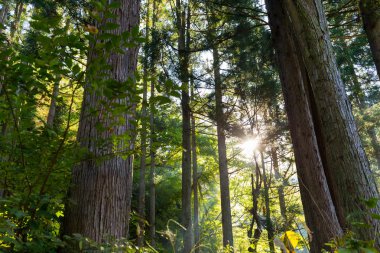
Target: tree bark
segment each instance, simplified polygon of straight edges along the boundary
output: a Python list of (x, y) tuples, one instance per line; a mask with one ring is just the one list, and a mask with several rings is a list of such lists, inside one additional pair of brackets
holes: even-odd
[(226, 121), (225, 116), (223, 110), (223, 92), (222, 81), (220, 71), (219, 53), (215, 44), (212, 49), (213, 53), (213, 66), (215, 85), (215, 96), (216, 116), (217, 130), (219, 166), (220, 181), (221, 203), (222, 217), (223, 239), (223, 246), (226, 247), (228, 246), (233, 247), (233, 240), (232, 225), (231, 210), (230, 199), (229, 180), (227, 159), (226, 144), (226, 139), (225, 135)]
[[(2, 7), (0, 11), (0, 36), (4, 36), (3, 35), (2, 33), (6, 30), (6, 22), (8, 17), (9, 7), (9, 3), (5, 2), (6, 3), (2, 3)], [(4, 84), (4, 76), (0, 76), (0, 95), (2, 95), (2, 91)], [(3, 127), (5, 131), (7, 124), (7, 123), (3, 123)], [(7, 60), (9, 59), (4, 59)], [(5, 34), (4, 35), (5, 37)]]
[(191, 201), (192, 190), (191, 185), (192, 181), (191, 170), (191, 120), (190, 112), (191, 113), (189, 102), (190, 104), (189, 89), (189, 55), (189, 41), (186, 32), (188, 29), (187, 24), (190, 17), (189, 8), (186, 15), (185, 6), (182, 6), (181, 0), (176, 0), (176, 13), (178, 36), (178, 41), (179, 71), (179, 77), (182, 83), (181, 85), (182, 97), (181, 101), (182, 115), (182, 194), (182, 224), (186, 230), (183, 232), (184, 236), (183, 241), (183, 253), (187, 253), (191, 252), (193, 245), (193, 241)]
[(365, 32), (366, 32), (369, 43), (379, 78), (380, 78), (380, 0), (360, 0), (359, 4), (362, 18)]
[[(127, 134), (134, 140), (132, 130), (134, 122), (134, 106), (128, 99), (130, 94), (125, 94), (127, 98), (115, 98), (111, 100), (99, 92), (93, 92), (90, 77), (85, 87), (77, 139), (81, 146), (89, 151), (89, 156), (73, 169), (72, 184), (69, 193), (70, 202), (66, 206), (63, 227), (64, 234), (69, 235), (79, 233), (96, 241), (100, 242), (108, 236), (118, 239), (128, 236), (132, 186), (132, 170), (133, 156), (129, 155), (125, 160), (113, 150), (130, 152), (133, 148), (133, 141), (124, 141), (114, 145), (111, 137), (118, 137)], [(110, 67), (109, 78), (119, 82), (123, 82), (132, 77), (136, 69), (138, 48), (128, 48), (122, 53), (111, 53), (106, 60)], [(140, 0), (120, 0), (120, 7), (112, 10), (118, 16), (107, 22), (119, 23), (119, 27), (111, 31), (116, 36), (139, 25), (139, 18)], [(128, 106), (129, 110), (122, 115), (126, 122), (122, 122), (106, 111), (105, 104), (114, 103)], [(89, 48), (88, 64), (89, 68), (97, 58), (103, 56), (95, 51), (95, 44)], [(100, 124), (103, 129), (98, 128)]]
[[(149, 180), (150, 184), (149, 189), (149, 206), (150, 210), (149, 217), (149, 224), (150, 244), (154, 247), (156, 244), (155, 238), (156, 236), (156, 202), (155, 167), (155, 149), (154, 145), (155, 139), (155, 127), (154, 123), (155, 113), (155, 106), (154, 102), (155, 92), (155, 84), (153, 80), (151, 81), (150, 90), (150, 136), (149, 140), (150, 152), (150, 171)], [(151, 36), (152, 40), (152, 44), (157, 43), (158, 38), (155, 35), (156, 24), (157, 18), (157, 1), (153, 0), (152, 30), (152, 34)], [(151, 70), (152, 76), (156, 76), (156, 68), (157, 52), (151, 52)]]
[[(6, 23), (8, 16), (9, 8), (9, 4), (7, 3), (3, 3), (0, 12), (0, 35), (1, 37), (3, 32), (6, 27)], [(0, 95), (3, 95), (3, 91), (4, 81), (4, 76), (0, 76)], [(7, 124), (6, 122), (2, 122), (2, 136), (6, 132)], [(8, 60), (6, 57), (5, 60)]]
[(25, 11), (24, 4), (25, 3), (19, 2), (15, 5), (14, 18), (12, 22), (11, 21), (10, 32), (10, 36), (11, 40), (13, 40), (16, 33), (17, 32), (19, 32), (19, 28), (21, 17), (24, 11)]
[[(200, 237), (199, 216), (199, 207), (198, 186), (198, 174), (197, 153), (196, 132), (196, 124), (194, 115), (192, 112), (191, 116), (192, 130), (192, 154), (193, 176), (193, 206), (194, 218), (193, 222), (194, 232), (194, 240), (195, 248), (194, 252), (199, 253), (200, 251)], [(191, 90), (192, 92), (191, 96), (194, 101), (194, 87), (192, 87)]]
[(302, 72), (302, 65), (298, 62), (297, 49), (291, 34), (290, 23), (285, 10), (282, 6), (282, 1), (278, 0), (267, 0), (267, 5), (269, 20), (274, 46), (276, 50), (277, 59), (284, 98), (294, 150), (302, 203), (303, 203), (305, 217), (307, 225), (313, 233), (313, 238), (310, 243), (311, 248), (311, 252), (319, 253), (331, 239), (342, 235), (343, 232), (339, 223), (334, 205), (332, 201), (318, 146), (317, 138), (315, 132), (315, 127), (311, 113), (309, 93)]
[[(310, 101), (315, 124), (319, 150), (322, 160), (329, 187), (339, 221), (342, 227), (352, 229), (362, 240), (372, 240), (376, 238), (376, 244), (380, 249), (380, 239), (377, 235), (380, 231), (380, 221), (376, 220), (367, 212), (367, 208), (361, 199), (379, 198), (379, 194), (372, 174), (370, 170), (368, 161), (360, 140), (352, 112), (350, 103), (345, 92), (343, 83), (334, 58), (327, 23), (322, 4), (320, 0), (297, 1), (285, 0), (283, 5), (289, 16), (292, 26), (293, 36), (297, 46), (300, 60), (305, 67), (304, 74), (308, 81), (311, 97)], [(351, 217), (369, 224), (371, 228), (360, 228), (352, 225), (352, 221), (347, 218)], [(380, 215), (380, 201), (372, 211)]]
[(149, 206), (150, 210), (149, 217), (149, 226), (150, 224), (149, 230), (151, 242), (151, 245), (154, 246), (156, 245), (155, 239), (156, 233), (156, 207), (155, 209), (156, 201), (155, 168), (155, 155), (154, 140), (155, 136), (154, 123), (154, 109), (155, 107), (153, 101), (155, 90), (155, 86), (153, 80), (151, 83), (151, 93), (150, 100), (151, 98), (150, 111), (150, 144), (149, 142), (150, 150), (150, 174), (149, 179), (150, 183), (149, 194), (150, 198), (149, 199)]

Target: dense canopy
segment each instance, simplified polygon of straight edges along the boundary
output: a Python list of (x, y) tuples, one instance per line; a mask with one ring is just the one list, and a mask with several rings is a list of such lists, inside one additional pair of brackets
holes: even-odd
[(271, 252), (380, 252), (380, 120), (380, 0), (372, 0), (139, 0), (0, 0), (0, 252), (60, 252), (195, 252)]

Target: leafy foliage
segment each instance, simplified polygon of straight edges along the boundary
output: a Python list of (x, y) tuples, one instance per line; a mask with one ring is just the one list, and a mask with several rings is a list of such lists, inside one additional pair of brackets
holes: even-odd
[[(145, 9), (141, 12), (152, 17), (141, 21), (155, 23), (155, 27), (147, 29), (149, 39), (136, 27), (119, 35), (109, 33), (120, 26), (109, 21), (116, 16), (111, 10), (121, 7), (118, 2), (73, 0), (51, 1), (36, 0), (20, 1), (1, 1), (1, 10), (7, 10), (0, 30), (0, 252), (54, 252), (62, 248), (72, 252), (99, 250), (103, 252), (176, 252), (182, 249), (181, 200), (181, 113), (180, 109), (181, 89), (176, 46), (177, 40), (173, 6), (167, 1), (155, 1), (156, 14), (151, 14)], [(191, 72), (189, 83), (192, 89), (191, 110), (196, 122), (196, 137), (198, 161), (197, 185), (191, 187), (199, 192), (201, 238), (198, 246), (201, 252), (231, 252), (220, 245), (222, 240), (215, 102), (212, 47), (217, 46), (221, 59), (221, 78), (223, 82), (223, 103), (226, 120), (227, 148), (236, 252), (264, 252), (280, 239), (287, 250), (307, 249), (312, 234), (305, 224), (294, 160), (277, 70), (276, 58), (266, 20), (266, 11), (261, 1), (252, 0), (224, 1), (188, 1), (191, 12), (189, 60)], [(91, 92), (105, 96), (107, 101), (100, 101), (108, 115), (116, 118), (115, 124), (125, 124), (125, 111), (137, 110), (137, 122), (133, 131), (109, 140), (116, 143), (141, 139), (142, 121), (150, 126), (149, 118), (142, 118), (142, 85), (143, 81), (154, 86), (155, 95), (147, 100), (148, 111), (154, 114), (153, 124), (154, 132), (149, 134), (156, 157), (156, 172), (154, 179), (156, 190), (156, 226), (158, 238), (154, 248), (149, 245), (150, 238), (145, 230), (146, 245), (142, 250), (135, 246), (139, 218), (149, 227), (146, 217), (133, 216), (129, 239), (106, 238), (101, 244), (78, 234), (62, 236), (60, 232), (65, 206), (70, 200), (67, 196), (72, 169), (78, 162), (91, 158), (88, 152), (79, 147), (76, 138), (84, 87), (91, 82)], [(337, 61), (355, 112), (357, 123), (375, 174), (379, 175), (376, 153), (379, 133), (379, 86), (369, 48), (358, 18), (359, 13), (351, 0), (345, 6), (339, 1), (324, 1)], [(134, 76), (122, 83), (109, 78), (110, 67), (106, 60), (108, 56), (139, 45), (144, 49), (140, 55), (140, 66)], [(371, 241), (359, 240), (355, 234), (349, 232), (327, 245), (338, 252), (376, 252)], [(245, 156), (240, 144), (253, 136), (260, 140), (250, 156)], [(141, 146), (137, 145), (134, 151), (114, 150), (126, 157), (132, 154), (136, 156), (135, 169), (138, 169)], [(88, 47), (95, 47), (98, 57), (87, 64)], [(365, 221), (360, 220), (361, 214), (352, 214), (353, 225), (366, 226)], [(134, 173), (133, 197), (138, 195), (138, 173)], [(363, 201), (369, 209), (376, 205), (376, 198)], [(51, 125), (48, 120), (53, 103), (56, 111)], [(117, 101), (125, 99), (136, 104), (136, 109)], [(103, 125), (99, 124), (96, 130), (109, 131)], [(132, 210), (137, 211), (137, 203), (133, 198)], [(379, 219), (379, 214), (372, 213), (372, 218)], [(142, 77), (144, 69), (149, 73)], [(215, 39), (209, 39), (212, 32)], [(152, 161), (147, 157), (148, 166)], [(296, 248), (295, 237), (299, 242)]]

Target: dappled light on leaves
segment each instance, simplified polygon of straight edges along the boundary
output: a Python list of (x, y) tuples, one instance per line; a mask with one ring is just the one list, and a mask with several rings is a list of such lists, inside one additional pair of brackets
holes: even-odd
[(380, 91), (378, 70), (380, 66), (378, 16), (379, 1), (265, 0), (142, 0), (0, 0), (0, 252), (11, 253), (16, 252), (130, 252), (195, 253), (244, 252), (263, 253), (377, 252), (380, 248), (380, 204), (376, 184), (380, 183)]

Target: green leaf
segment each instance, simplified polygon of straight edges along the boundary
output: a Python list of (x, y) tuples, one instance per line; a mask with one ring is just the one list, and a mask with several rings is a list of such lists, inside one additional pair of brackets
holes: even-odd
[(104, 5), (100, 2), (102, 1), (95, 1), (91, 2), (95, 5), (96, 10), (100, 11), (104, 10)]
[(367, 253), (378, 253), (378, 251), (374, 248), (360, 248), (360, 252)]
[(373, 197), (367, 200), (364, 200), (364, 202), (368, 208), (375, 208), (379, 199), (375, 197)]
[(82, 250), (83, 248), (83, 242), (81, 239), (79, 242), (79, 249)]
[(50, 66), (54, 66), (58, 64), (60, 61), (58, 57), (56, 57), (52, 59), (49, 63)]
[(372, 218), (379, 220), (380, 220), (380, 215), (375, 213), (371, 213)]
[(77, 65), (75, 65), (72, 69), (72, 70), (75, 75), (79, 73), (80, 71), (80, 67)]
[(131, 31), (131, 35), (134, 37), (138, 37), (139, 35), (139, 28), (140, 27), (136, 26), (134, 27), (133, 27)]
[(352, 249), (341, 248), (336, 251), (339, 253), (352, 253), (357, 251), (350, 250)]
[(120, 8), (121, 4), (120, 2), (113, 2), (109, 4), (108, 7), (108, 8), (113, 9)]
[(161, 96), (156, 96), (155, 98), (154, 96), (154, 101), (158, 103), (159, 105), (168, 104), (166, 103), (171, 103), (171, 99), (169, 97)]
[(115, 23), (107, 23), (100, 29), (105, 30), (114, 30), (120, 27), (120, 25)]
[(174, 91), (174, 90), (170, 92), (169, 95), (179, 98), (181, 97), (181, 93), (177, 91)]
[(114, 34), (108, 33), (104, 32), (106, 33), (100, 33), (102, 34), (98, 35), (98, 39), (101, 40), (112, 40), (118, 37), (118, 36)]

